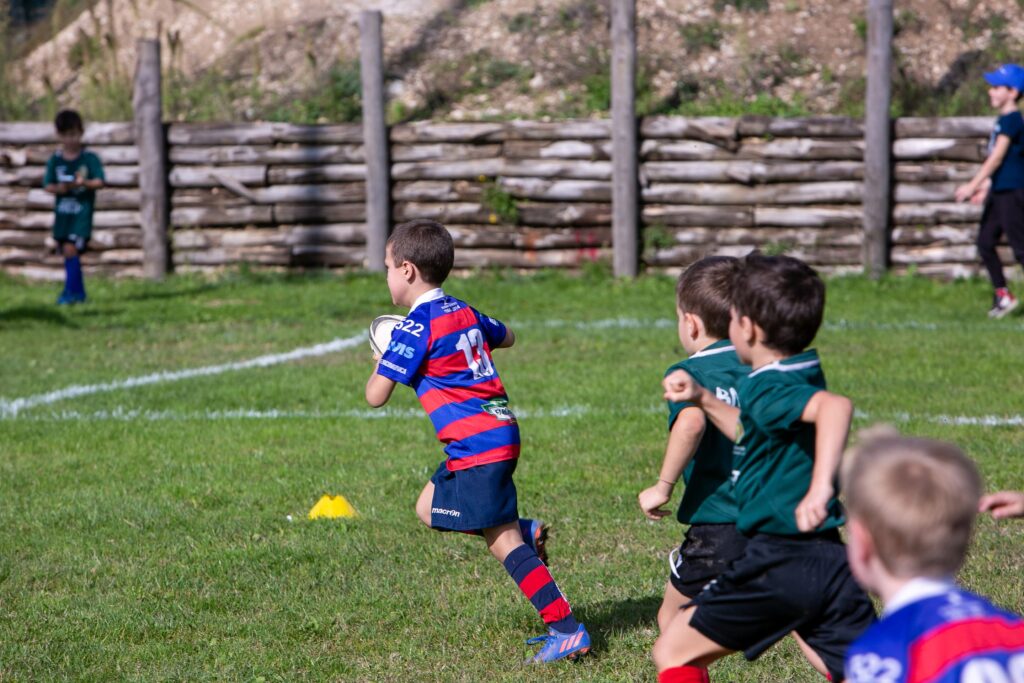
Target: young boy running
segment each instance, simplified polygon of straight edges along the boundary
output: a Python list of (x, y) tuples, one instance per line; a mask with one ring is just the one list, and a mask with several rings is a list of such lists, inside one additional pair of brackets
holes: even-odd
[[(707, 428), (703, 411), (692, 403), (669, 401), (669, 435), (657, 483), (641, 492), (638, 497), (639, 505), (648, 519), (659, 520), (671, 513), (662, 507), (670, 501), (676, 483), (682, 474), (687, 486), (677, 513), (679, 523), (690, 525), (681, 546), (669, 555), (670, 572), (658, 616), (659, 630), (663, 632), (679, 610), (742, 554), (747, 540), (735, 527), (737, 508), (732, 492), (732, 441), (714, 427)], [(678, 337), (689, 358), (670, 366), (666, 375), (682, 368), (727, 403), (736, 406), (736, 385), (751, 369), (739, 361), (728, 338), (729, 314), (729, 289), (739, 261), (731, 257), (709, 257), (696, 262), (680, 275), (676, 289)]]
[(56, 303), (62, 305), (81, 303), (87, 300), (80, 258), (86, 250), (92, 233), (92, 218), (96, 191), (104, 186), (105, 176), (99, 157), (82, 147), (84, 128), (80, 115), (72, 110), (62, 110), (56, 117), (55, 126), (61, 147), (47, 162), (43, 183), (46, 191), (56, 195), (53, 237), (59, 246), (65, 263), (65, 286)]
[(482, 535), (491, 554), (498, 559), (541, 616), (549, 631), (527, 642), (543, 645), (530, 662), (546, 662), (577, 658), (589, 652), (591, 641), (586, 628), (575, 620), (570, 607), (542, 561), (544, 526), (536, 520), (518, 518), (516, 488), (512, 479), (520, 451), (519, 429), (491, 356), (491, 349), (512, 347), (516, 337), (511, 329), (445, 293), (441, 288), (454, 263), (454, 246), (450, 235), (442, 224), (429, 220), (416, 220), (398, 225), (386, 244), (387, 283), (394, 304), (411, 308), (406, 319), (393, 333), (391, 343), (366, 383), (365, 396), (371, 407), (384, 406), (398, 382), (414, 389), (445, 447), (446, 456), (422, 491), (416, 504), (417, 517), (428, 527), (441, 531), (457, 531)]
[(994, 302), (988, 316), (1001, 319), (1017, 307), (1018, 299), (1010, 292), (996, 248), (1001, 235), (1005, 234), (1017, 261), (1024, 266), (1024, 119), (1017, 105), (1024, 92), (1024, 68), (1015, 64), (1007, 64), (984, 76), (990, 87), (988, 93), (991, 105), (1000, 113), (990, 138), (988, 156), (972, 180), (956, 190), (955, 200), (985, 204), (977, 241), (978, 252), (994, 286)]
[(965, 560), (981, 492), (981, 479), (973, 463), (954, 445), (942, 442), (889, 436), (870, 440), (856, 447), (844, 467), (844, 487), (849, 518), (849, 564), (859, 583), (884, 601), (884, 615), (848, 648), (845, 679), (850, 683), (1010, 683), (1024, 679), (1024, 620), (996, 607), (983, 598), (956, 587), (953, 577)]
[(706, 665), (732, 652), (741, 651), (751, 660), (793, 630), (822, 658), (832, 680), (842, 680), (845, 649), (875, 619), (872, 605), (850, 574), (838, 528), (844, 522), (834, 483), (852, 416), (852, 405), (847, 398), (828, 392), (816, 351), (806, 350), (820, 327), (824, 309), (824, 284), (810, 266), (786, 256), (770, 257), (755, 253), (743, 258), (731, 288), (732, 307), (729, 334), (740, 360), (754, 369), (738, 386), (739, 410), (718, 398), (682, 369), (665, 377), (665, 399), (692, 402), (724, 433), (736, 436), (733, 465), (734, 493), (738, 507), (737, 528), (750, 539), (744, 552), (727, 571), (695, 597), (692, 605), (675, 618), (654, 645), (653, 655), (661, 683), (707, 681)]

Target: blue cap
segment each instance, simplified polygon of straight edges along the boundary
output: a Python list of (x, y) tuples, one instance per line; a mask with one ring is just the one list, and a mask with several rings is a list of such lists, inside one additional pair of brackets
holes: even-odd
[(985, 73), (984, 77), (987, 82), (994, 86), (1004, 86), (1014, 88), (1021, 92), (1024, 92), (1024, 67), (1013, 63), (1003, 65), (993, 72)]

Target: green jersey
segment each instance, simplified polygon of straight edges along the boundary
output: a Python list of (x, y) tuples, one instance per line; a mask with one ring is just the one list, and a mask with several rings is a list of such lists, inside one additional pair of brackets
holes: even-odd
[[(709, 422), (694, 454), (684, 471), (685, 491), (677, 515), (678, 520), (685, 524), (712, 524), (735, 523), (738, 511), (733, 494), (731, 477), (733, 442)], [(751, 371), (749, 366), (743, 365), (735, 354), (735, 347), (726, 339), (712, 344), (669, 368), (666, 375), (678, 369), (684, 370), (703, 386), (713, 391), (719, 399), (733, 406), (738, 405), (736, 384)], [(670, 431), (681, 410), (694, 404), (687, 402), (668, 402)]]
[[(809, 350), (794, 356), (769, 364), (754, 371), (739, 384), (741, 434), (734, 449), (735, 486), (734, 490), (739, 508), (737, 528), (746, 534), (761, 533), (790, 536), (802, 534), (796, 526), (795, 511), (810, 486), (815, 454), (815, 426), (800, 420), (804, 410), (813, 395), (827, 388), (816, 351)], [(818, 531), (840, 527), (844, 523), (843, 510), (834, 496), (827, 506), (827, 516)]]
[[(68, 194), (56, 196), (53, 237), (59, 241), (68, 239), (72, 236), (88, 239), (92, 231), (92, 220), (96, 191), (82, 187), (72, 189)], [(47, 163), (43, 182), (44, 186), (57, 183), (73, 183), (77, 177), (84, 180), (105, 179), (103, 168), (99, 158), (92, 152), (82, 149), (75, 159), (65, 159), (60, 151), (53, 154)]]

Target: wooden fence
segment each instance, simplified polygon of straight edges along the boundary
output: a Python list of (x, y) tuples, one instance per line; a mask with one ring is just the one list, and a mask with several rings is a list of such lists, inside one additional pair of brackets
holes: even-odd
[[(642, 225), (642, 262), (650, 268), (675, 270), (708, 253), (742, 254), (755, 247), (796, 255), (827, 272), (862, 270), (864, 176), (862, 123), (839, 117), (793, 119), (652, 117), (640, 121), (639, 183)], [(607, 119), (557, 122), (413, 123), (389, 129), (392, 221), (430, 216), (448, 225), (455, 239), (457, 267), (576, 267), (591, 260), (611, 261), (612, 238), (611, 123)], [(243, 263), (272, 267), (361, 267), (366, 258), (366, 170), (360, 125), (303, 126), (277, 123), (226, 124), (172, 124), (167, 127), (172, 262), (177, 271), (205, 270)], [(950, 277), (978, 272), (973, 240), (981, 208), (953, 202), (954, 187), (970, 178), (982, 160), (991, 118), (900, 119), (894, 123), (891, 258), (894, 267)], [(43, 167), (56, 142), (50, 124), (3, 122), (0, 126), (0, 268), (33, 277), (60, 277), (61, 259), (46, 249), (54, 198), (41, 190)], [(131, 123), (103, 123), (87, 126), (86, 141), (105, 163), (109, 187), (98, 193), (92, 252), (83, 259), (89, 271), (136, 276), (142, 273), (137, 151)]]

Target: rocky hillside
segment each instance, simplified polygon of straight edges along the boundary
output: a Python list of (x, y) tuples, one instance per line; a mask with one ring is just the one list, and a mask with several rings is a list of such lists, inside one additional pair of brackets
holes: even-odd
[[(32, 111), (41, 116), (58, 104), (76, 104), (94, 117), (113, 118), (130, 108), (130, 83), (136, 39), (160, 36), (168, 75), (168, 116), (181, 119), (278, 118), (338, 120), (358, 116), (358, 12), (371, 6), (384, 10), (390, 117), (394, 120), (425, 117), (457, 119), (588, 116), (606, 109), (608, 100), (608, 0), (157, 0), (98, 0), (47, 41), (13, 63), (7, 78), (33, 98)], [(639, 0), (638, 15), (641, 109), (646, 112), (719, 113), (858, 113), (864, 85), (864, 0)], [(1024, 55), (1023, 0), (896, 0), (897, 113), (987, 113), (983, 89), (977, 79), (983, 69)]]

